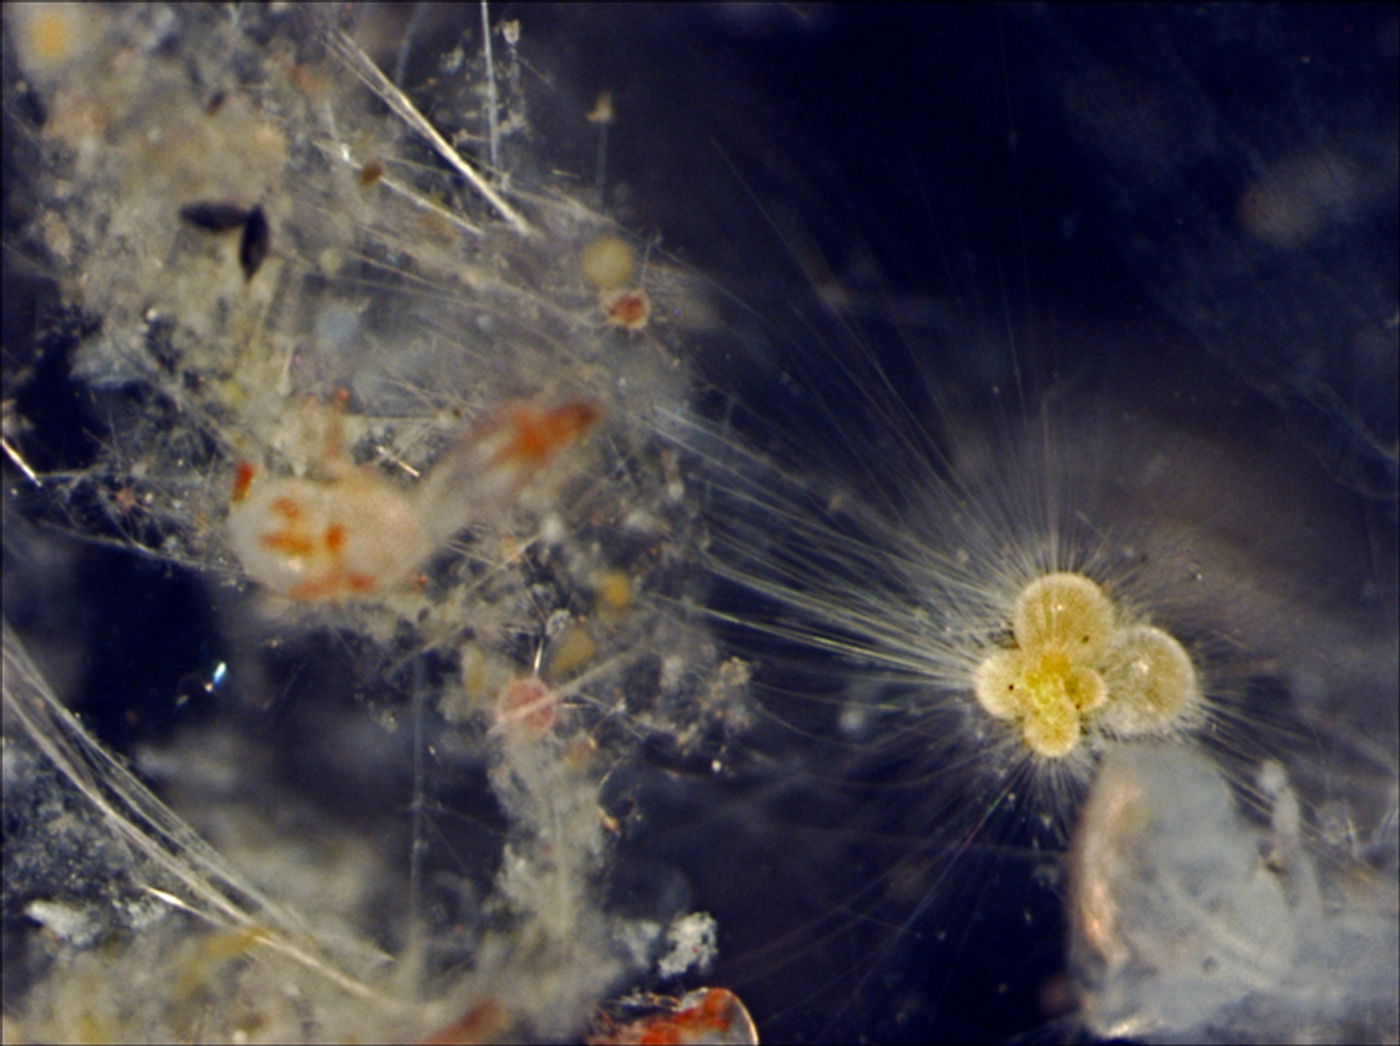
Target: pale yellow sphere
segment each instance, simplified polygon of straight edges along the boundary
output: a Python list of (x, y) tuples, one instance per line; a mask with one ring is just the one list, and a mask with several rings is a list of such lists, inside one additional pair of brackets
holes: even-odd
[(1117, 737), (1128, 738), (1164, 733), (1179, 727), (1193, 718), (1202, 700), (1194, 665), (1181, 643), (1163, 630), (1148, 626), (1136, 626), (1119, 631), (1105, 656), (1102, 670), (1112, 698), (1097, 718), (1103, 729)]
[(1057, 572), (1030, 582), (1017, 599), (1013, 615), (1013, 633), (1018, 645), (1024, 649), (1051, 645), (1065, 649), (1077, 660), (1094, 660), (1107, 649), (1114, 627), (1115, 614), (1112, 604), (1099, 586), (1081, 574)]
[(584, 249), (580, 258), (580, 270), (586, 282), (599, 291), (613, 291), (623, 286), (632, 276), (635, 270), (635, 255), (630, 245), (619, 237), (607, 235), (595, 240)]

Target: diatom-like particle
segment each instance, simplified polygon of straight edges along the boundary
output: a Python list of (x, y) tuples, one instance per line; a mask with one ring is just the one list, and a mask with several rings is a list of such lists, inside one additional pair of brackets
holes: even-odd
[(248, 214), (244, 223), (239, 248), (239, 260), (247, 281), (252, 279), (263, 263), (270, 249), (271, 229), (265, 214), (261, 206), (255, 206)]
[(183, 220), (203, 230), (213, 232), (226, 232), (244, 225), (249, 215), (248, 209), (235, 203), (214, 201), (202, 201), (182, 206), (178, 214)]
[(265, 213), (260, 205), (248, 209), (234, 203), (222, 201), (200, 201), (180, 207), (179, 215), (181, 219), (205, 231), (219, 233), (242, 227), (239, 248), (239, 262), (247, 280), (251, 280), (261, 266), (270, 250), (271, 229)]

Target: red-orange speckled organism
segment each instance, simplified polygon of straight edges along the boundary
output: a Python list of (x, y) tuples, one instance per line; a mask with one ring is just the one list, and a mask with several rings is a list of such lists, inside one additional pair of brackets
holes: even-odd
[(230, 543), (247, 576), (276, 593), (298, 601), (336, 602), (373, 596), (404, 582), (440, 544), (465, 525), (511, 504), (522, 489), (583, 436), (602, 418), (602, 409), (591, 401), (571, 401), (547, 408), (514, 402), (471, 429), (417, 488), (398, 485), (373, 467), (356, 467), (346, 459), (341, 445), (340, 404), (327, 409), (313, 402), (307, 405), (327, 445), (318, 451), (315, 475), (264, 477), (247, 461), (236, 465), (228, 527)]

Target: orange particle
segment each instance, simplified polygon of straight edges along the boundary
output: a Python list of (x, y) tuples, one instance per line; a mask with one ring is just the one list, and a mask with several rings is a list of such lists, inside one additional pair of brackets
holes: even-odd
[(453, 1046), (501, 1041), (504, 1034), (512, 1028), (514, 1022), (503, 1004), (493, 999), (488, 999), (472, 1006), (453, 1022), (432, 1032), (422, 1040), (425, 1046)]
[(602, 418), (602, 410), (594, 401), (568, 401), (550, 410), (538, 411), (527, 405), (518, 405), (511, 409), (507, 424), (512, 430), (505, 445), (492, 456), (488, 467), (508, 465), (523, 466), (531, 470), (539, 468), (558, 452), (579, 439)]
[(734, 1000), (733, 994), (724, 989), (710, 989), (705, 995), (700, 1004), (678, 1012), (672, 1020), (678, 1030), (697, 1032), (725, 1030), (729, 1024), (729, 1013)]
[(322, 576), (297, 584), (287, 591), (287, 595), (294, 600), (307, 601), (334, 601), (345, 595), (365, 595), (375, 590), (376, 582), (372, 576), (358, 573), (347, 573), (337, 568)]
[(244, 460), (236, 462), (232, 497), (234, 504), (245, 499), (255, 474), (255, 470), (252, 464)]
[(462, 520), (477, 518), (513, 505), (518, 496), (573, 445), (581, 441), (603, 416), (602, 406), (592, 400), (577, 400), (542, 409), (523, 401), (508, 402), (477, 422), (430, 474), (419, 495), (423, 515), (433, 527), (441, 527), (444, 534), (459, 528)]
[(599, 302), (609, 324), (635, 331), (643, 329), (649, 320), (650, 310), (649, 298), (644, 290), (637, 288), (614, 291), (601, 294)]
[(602, 415), (596, 404), (584, 401), (574, 401), (532, 417), (522, 416), (518, 419), (521, 429), (519, 434), (517, 456), (533, 462), (542, 462), (586, 432)]
[(346, 538), (345, 526), (338, 524), (332, 524), (325, 529), (324, 542), (327, 550), (334, 554), (341, 552), (344, 547)]
[(261, 544), (266, 548), (296, 556), (311, 556), (315, 551), (315, 545), (310, 539), (303, 535), (290, 531), (279, 531), (263, 535), (259, 539)]
[(504, 689), (497, 703), (497, 724), (513, 736), (527, 740), (537, 740), (551, 729), (556, 717), (557, 699), (553, 690), (536, 677), (530, 676), (512, 680)]
[(660, 1011), (622, 1025), (603, 1015), (610, 1029), (608, 1035), (587, 1037), (586, 1041), (601, 1046), (616, 1044), (637, 1044), (641, 1046), (687, 1046), (700, 1043), (728, 1043), (752, 1046), (758, 1042), (757, 1029), (745, 1006), (733, 992), (722, 988), (702, 988), (691, 992), (678, 1000), (650, 996), (650, 1001), (667, 1006)]
[(549, 437), (540, 422), (540, 418), (525, 411), (517, 412), (516, 421), (517, 431), (513, 442), (504, 453), (508, 456), (533, 464), (543, 461), (549, 454)]
[(357, 173), (357, 179), (362, 187), (367, 188), (371, 187), (378, 182), (385, 172), (383, 166), (378, 160), (371, 160), (362, 166)]
[(274, 500), (269, 507), (273, 511), (290, 521), (294, 521), (300, 518), (302, 513), (301, 508), (296, 502), (286, 497)]

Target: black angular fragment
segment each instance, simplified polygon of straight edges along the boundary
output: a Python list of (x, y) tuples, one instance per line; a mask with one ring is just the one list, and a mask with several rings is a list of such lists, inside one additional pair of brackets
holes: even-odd
[(239, 247), (239, 261), (245, 275), (245, 280), (250, 280), (263, 263), (270, 249), (270, 227), (262, 207), (258, 204), (247, 214)]
[(224, 232), (245, 224), (251, 213), (244, 208), (228, 202), (198, 202), (181, 207), (179, 214), (182, 219), (204, 230), (214, 232)]

